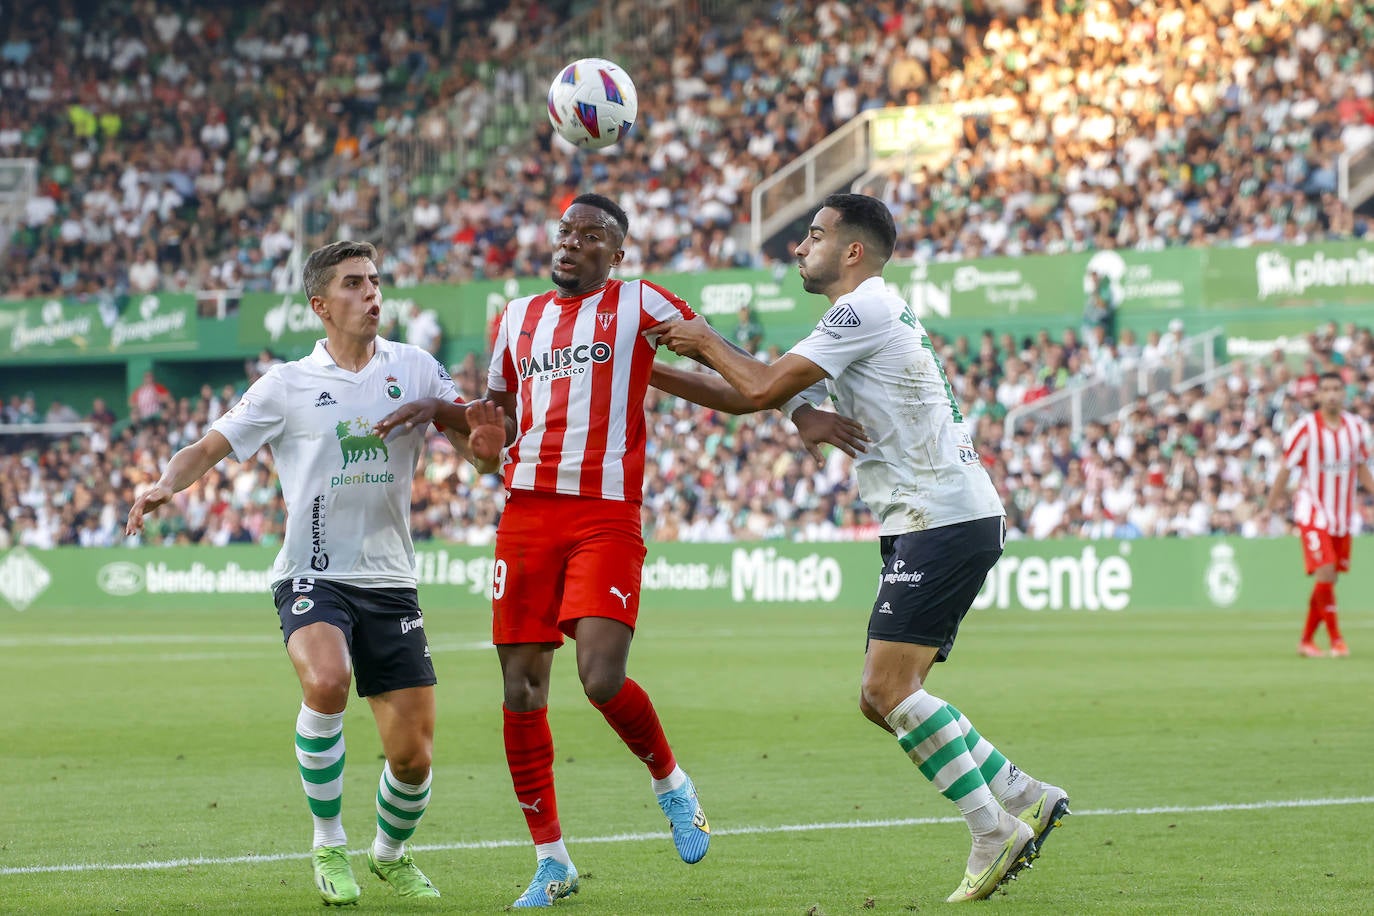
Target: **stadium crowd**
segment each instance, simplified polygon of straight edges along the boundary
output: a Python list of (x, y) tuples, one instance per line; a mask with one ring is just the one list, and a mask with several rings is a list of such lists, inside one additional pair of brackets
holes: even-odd
[[(767, 6), (744, 3), (741, 25), (702, 21), (672, 36), (672, 51), (637, 63), (642, 139), (600, 155), (573, 154), (538, 117), (534, 142), (505, 149), (444, 194), (399, 199), (412, 236), (387, 240), (382, 267), (391, 285), (545, 273), (549, 221), (585, 187), (616, 188), (634, 221), (622, 272), (705, 269), (753, 263), (735, 238), (752, 187), (863, 110), (921, 102), (969, 104), (961, 133), (943, 155), (911, 163), (871, 185), (899, 217), (898, 258), (946, 258), (1107, 248), (1301, 241), (1364, 235), (1368, 226), (1335, 197), (1334, 158), (1374, 137), (1374, 18), (1364, 6), (1314, 0), (996, 0), (926, 2), (803, 0)], [(4, 256), (0, 296), (104, 298), (153, 289), (295, 288), (286, 263), (295, 230), (289, 199), (320, 175), (340, 175), (328, 197), (331, 233), (375, 222), (379, 191), (374, 172), (349, 170), (385, 137), (480, 132), (484, 113), (529, 96), (521, 59), (551, 33), (570, 5), (536, 0), (347, 0), (326, 12), (292, 3), (61, 0), (0, 13), (0, 155), (38, 158), (41, 186)], [(1285, 526), (1262, 506), (1278, 437), (1305, 403), (1320, 367), (1339, 366), (1359, 411), (1374, 410), (1374, 350), (1368, 329), (1325, 330), (1310, 338), (1311, 364), (1294, 373), (1280, 360), (1246, 364), (1224, 382), (1084, 429), (1007, 429), (1005, 412), (1083, 378), (1113, 379), (1138, 364), (1170, 359), (1182, 331), (1160, 328), (1139, 341), (1104, 320), (1022, 341), (992, 334), (940, 343), (958, 396), (976, 422), (983, 458), (1007, 502), (1016, 536), (1118, 536), (1276, 531)], [(790, 424), (775, 413), (737, 420), (664, 398), (652, 399), (644, 524), (652, 539), (862, 538), (873, 528), (838, 452), (820, 466), (798, 450)], [(90, 405), (91, 437), (52, 441), (8, 434), (0, 463), (0, 544), (113, 543), (144, 468), (163, 461), (233, 403), (241, 388), (170, 393), (151, 378), (138, 391), (131, 422), (117, 422), (109, 404)], [(265, 454), (242, 466), (228, 462), (184, 498), (186, 511), (152, 519), (148, 540), (221, 543), (280, 539), (283, 507)], [(476, 476), (438, 440), (415, 484), (415, 535), (484, 543), (492, 537), (503, 497), (496, 478)], [(76, 408), (4, 391), (0, 419), (12, 427), (82, 418)], [(474, 360), (452, 368), (466, 396), (484, 391), (484, 368)], [(268, 353), (247, 368), (248, 383), (272, 361)]]
[[(1102, 248), (1301, 241), (1364, 235), (1368, 225), (1336, 197), (1336, 158), (1374, 136), (1374, 18), (1365, 7), (1326, 0), (990, 0), (938, 3), (801, 1), (774, 5), (742, 4), (758, 14), (739, 25), (701, 21), (671, 36), (672, 50), (635, 64), (641, 100), (640, 140), (601, 154), (573, 154), (538, 116), (533, 143), (507, 146), (445, 191), (411, 197), (407, 182), (394, 183), (409, 235), (389, 239), (384, 270), (398, 284), (544, 273), (550, 225), (568, 198), (589, 186), (618, 188), (634, 221), (623, 272), (696, 270), (753, 263), (737, 235), (753, 186), (860, 111), (913, 103), (965, 103), (971, 107), (949, 149), (874, 181), (900, 219), (899, 257), (947, 258)], [(339, 175), (325, 199), (326, 221), (307, 230), (342, 235), (376, 224), (381, 194), (377, 170), (347, 169), (389, 135), (442, 139), (455, 130), (477, 135), (489, 111), (528, 102), (532, 78), (519, 65), (568, 11), (568, 3), (390, 0), (331, 5), (143, 2), (59, 0), (58, 5), (20, 5), (0, 46), (0, 156), (36, 156), (43, 182), (5, 256), (3, 294), (15, 298), (54, 294), (90, 297), (161, 288), (294, 289), (287, 262), (295, 231), (291, 198), (319, 175)]]
[[(977, 428), (976, 443), (1009, 511), (1009, 536), (1115, 538), (1225, 534), (1252, 536), (1284, 533), (1289, 523), (1266, 509), (1269, 483), (1277, 472), (1282, 432), (1311, 404), (1319, 372), (1335, 368), (1347, 380), (1351, 407), (1374, 422), (1374, 333), (1367, 327), (1325, 325), (1307, 337), (1310, 354), (1293, 369), (1280, 352), (1264, 359), (1237, 361), (1213, 383), (1168, 396), (1161, 404), (1136, 403), (1115, 417), (1087, 424), (1076, 438), (1067, 426), (1006, 428), (1008, 410), (1033, 401), (1050, 378), (1072, 364), (1081, 378), (1106, 378), (1143, 360), (1169, 360), (1167, 349), (1093, 353), (1071, 329), (1052, 339), (1048, 331), (1020, 341), (986, 332), (979, 340), (938, 340), (956, 396)], [(871, 538), (875, 524), (852, 485), (849, 457), (834, 449), (822, 465), (802, 451), (791, 424), (775, 411), (735, 419), (651, 391), (644, 507), (645, 536), (658, 541), (846, 540)], [(116, 424), (109, 406), (98, 401), (84, 417), (95, 425), (90, 436), (38, 438), (0, 454), (1, 546), (121, 545), (123, 521), (138, 488), (152, 484), (146, 469), (160, 466), (233, 403), (242, 390), (204, 387), (197, 393), (172, 395), (149, 378), (144, 397), (131, 397), (130, 420)], [(151, 516), (144, 538), (149, 543), (279, 543), (285, 514), (267, 449), (248, 462), (224, 461), (201, 484), (178, 495), (181, 510)], [(499, 477), (478, 475), (436, 434), (414, 482), (412, 529), (417, 540), (439, 539), (476, 544), (490, 543), (505, 499)], [(12, 427), (75, 412), (57, 403), (41, 419), (30, 399), (11, 397), (0, 415)], [(485, 392), (485, 366), (471, 356), (451, 369), (460, 392), (471, 399)], [(1361, 493), (1360, 528), (1374, 527), (1374, 494)], [(248, 381), (271, 364), (267, 357), (250, 363)]]

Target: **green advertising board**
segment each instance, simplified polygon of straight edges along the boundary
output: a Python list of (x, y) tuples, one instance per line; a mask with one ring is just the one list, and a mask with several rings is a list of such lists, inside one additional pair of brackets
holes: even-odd
[[(644, 277), (676, 293), (699, 312), (711, 318), (735, 315), (746, 305), (780, 334), (786, 330), (793, 337), (772, 342), (789, 344), (809, 332), (828, 304), (823, 298), (806, 293), (796, 271), (732, 270), (684, 274), (649, 274)], [(545, 292), (552, 287), (547, 277), (478, 281), (457, 285), (428, 285), (384, 289), (382, 325), (396, 324), (392, 337), (404, 340), (404, 328), (412, 307), (434, 311), (447, 341), (465, 351), (484, 348), (490, 321), (513, 299)], [(322, 334), (321, 323), (301, 294), (245, 294), (239, 304), (239, 342), (250, 352), (265, 347), (284, 355), (306, 352)]]
[[(1078, 326), (1090, 287), (1101, 279), (1111, 287), (1123, 326), (1159, 328), (1170, 318), (1182, 317), (1191, 331), (1220, 326), (1237, 341), (1231, 352), (1244, 353), (1251, 337), (1262, 347), (1280, 336), (1301, 337), (1323, 320), (1374, 322), (1374, 243), (1352, 241), (1296, 246), (1262, 246), (1247, 248), (1181, 248), (1152, 251), (1121, 250), (890, 265), (884, 277), (933, 329), (950, 337), (991, 327), (1018, 333)], [(129, 354), (166, 354), (169, 360), (212, 348), (217, 356), (248, 357), (265, 347), (286, 358), (303, 357), (323, 333), (320, 323), (301, 294), (247, 293), (239, 299), (238, 313), (226, 321), (196, 317), (195, 298), (187, 293), (137, 297), (109, 327), (94, 304), (49, 299), (0, 304), (0, 348), (16, 363), (119, 357)], [(766, 344), (786, 348), (809, 333), (827, 305), (827, 299), (804, 292), (796, 267), (782, 263), (774, 268), (645, 275), (679, 295), (728, 334), (741, 307), (749, 307), (764, 325)], [(468, 352), (484, 352), (491, 320), (510, 299), (543, 292), (551, 287), (547, 276), (384, 289), (383, 322), (395, 339), (402, 339), (412, 306), (434, 311), (446, 338), (441, 357), (453, 363)]]
[[(974, 604), (975, 612), (1135, 613), (1186, 612), (1210, 608), (1263, 611), (1306, 607), (1307, 584), (1296, 539), (1157, 539), (1122, 541), (1011, 541)], [(248, 545), (221, 548), (59, 549), (44, 552), (15, 548), (0, 557), (0, 618), (11, 612), (38, 613), (98, 605), (112, 610), (165, 609), (193, 612), (270, 608), (272, 550)], [(699, 608), (799, 605), (836, 608), (861, 626), (873, 601), (879, 568), (876, 543), (765, 543), (743, 544), (651, 543), (642, 584), (646, 608), (687, 613)], [(487, 614), (492, 568), (491, 548), (427, 544), (417, 547), (417, 574), (423, 606)], [(1348, 607), (1367, 606), (1374, 595), (1374, 564), (1359, 562), (1366, 538), (1356, 541), (1354, 570), (1341, 582)]]
[(1346, 241), (1296, 246), (1260, 246), (1249, 248), (1214, 248), (1200, 250), (1204, 266), (1203, 301), (1208, 310), (1223, 310), (1261, 305), (1271, 310), (1308, 310), (1315, 306), (1369, 305), (1374, 302), (1374, 242)]
[(34, 300), (6, 304), (0, 311), (0, 345), (8, 361), (57, 361), (85, 357), (107, 358), (137, 354), (192, 350), (196, 347), (197, 317), (195, 298), (188, 294), (149, 294), (133, 297), (108, 325), (99, 305), (90, 303), (71, 303), (56, 299)]
[(1010, 316), (1033, 316), (1040, 319), (1076, 318), (1081, 313), (1098, 276), (1106, 277), (1119, 308), (1125, 311), (1173, 312), (1197, 308), (1202, 304), (1201, 264), (1195, 249), (1175, 249), (1156, 252), (1127, 250), (1044, 256), (1004, 257), (965, 261), (938, 261), (927, 264), (895, 265), (884, 274), (889, 283), (896, 285), (922, 318), (937, 317), (991, 322)]

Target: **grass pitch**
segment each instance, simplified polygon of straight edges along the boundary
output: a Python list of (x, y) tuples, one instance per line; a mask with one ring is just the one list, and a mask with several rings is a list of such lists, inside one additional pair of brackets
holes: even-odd
[[(1036, 867), (979, 908), (1021, 914), (1110, 913), (1366, 913), (1374, 848), (1366, 822), (1374, 810), (1369, 761), (1374, 755), (1374, 621), (1354, 610), (1344, 616), (1352, 658), (1307, 660), (1294, 656), (1301, 611), (1285, 615), (1202, 611), (1191, 614), (974, 612), (950, 663), (937, 669), (928, 688), (958, 706), (1013, 762), (1070, 790), (1075, 814), (1055, 833)], [(729, 609), (667, 614), (644, 611), (630, 670), (652, 695), (679, 757), (698, 785), (715, 834), (710, 856), (693, 868), (678, 861), (643, 770), (579, 693), (571, 647), (559, 653), (551, 710), (563, 824), (583, 890), (557, 907), (571, 914), (899, 914), (939, 910), (960, 877), (968, 848), (967, 829), (888, 737), (860, 717), (856, 702), (866, 610)], [(41, 615), (0, 612), (0, 693), (5, 699), (0, 762), (0, 912), (13, 913), (320, 912), (309, 874), (310, 825), (291, 747), (298, 692), (268, 596), (237, 613), (113, 614), (97, 606)], [(417, 861), (444, 894), (438, 901), (400, 902), (353, 857), (364, 896), (357, 912), (496, 913), (517, 897), (533, 872), (534, 858), (509, 786), (500, 739), (500, 685), (484, 607), (427, 607), (426, 623), (441, 681), (433, 800), (413, 846)], [(363, 850), (372, 837), (380, 749), (366, 702), (353, 699), (345, 722), (348, 756), (344, 809), (351, 849)]]

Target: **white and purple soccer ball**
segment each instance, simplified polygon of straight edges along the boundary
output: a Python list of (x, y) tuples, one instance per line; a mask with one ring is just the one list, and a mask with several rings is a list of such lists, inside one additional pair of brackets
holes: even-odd
[(557, 133), (570, 142), (582, 148), (601, 149), (619, 142), (632, 128), (637, 116), (637, 92), (628, 72), (613, 62), (598, 58), (587, 58), (575, 61), (565, 66), (551, 84), (548, 95), (548, 108), (550, 120)]

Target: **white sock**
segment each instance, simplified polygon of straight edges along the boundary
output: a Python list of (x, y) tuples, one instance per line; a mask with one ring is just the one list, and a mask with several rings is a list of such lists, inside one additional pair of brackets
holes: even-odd
[(1002, 810), (969, 751), (954, 712), (945, 701), (919, 689), (895, 707), (885, 718), (897, 737), (902, 748), (941, 794), (956, 804), (975, 836), (990, 832), (998, 826)]
[(676, 790), (686, 783), (687, 776), (680, 766), (675, 765), (674, 769), (664, 778), (651, 778), (653, 792), (657, 795)]
[(377, 829), (373, 844), (373, 857), (380, 862), (391, 862), (402, 858), (406, 841), (412, 836), (429, 803), (432, 772), (419, 784), (406, 784), (395, 778), (388, 761), (384, 766), (377, 795)]
[(345, 744), (342, 732), (343, 712), (332, 714), (319, 713), (302, 703), (296, 726), (295, 747), (302, 783), (313, 818), (313, 848), (347, 845), (340, 813), (345, 755)]
[(570, 856), (561, 837), (551, 843), (535, 844), (536, 864), (546, 858), (552, 858), (566, 866), (572, 866)]

